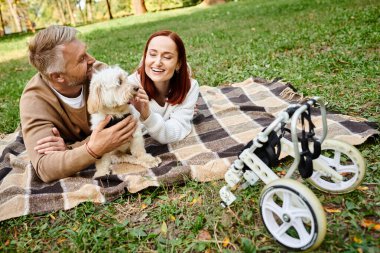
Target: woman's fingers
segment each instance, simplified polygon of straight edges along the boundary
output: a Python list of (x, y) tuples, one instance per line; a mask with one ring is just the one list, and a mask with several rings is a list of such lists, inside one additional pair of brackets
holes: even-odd
[(60, 140), (59, 141), (51, 142), (47, 142), (37, 146), (33, 149), (39, 153), (46, 153), (46, 151), (62, 151), (66, 150), (66, 146), (64, 142)]
[(43, 138), (38, 141), (37, 140), (37, 145), (39, 145), (50, 142), (56, 142), (58, 138), (54, 136), (50, 136)]

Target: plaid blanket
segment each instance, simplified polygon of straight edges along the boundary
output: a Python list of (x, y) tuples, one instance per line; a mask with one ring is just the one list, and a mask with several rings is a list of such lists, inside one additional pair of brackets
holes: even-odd
[[(283, 110), (291, 103), (298, 103), (302, 98), (289, 85), (277, 80), (269, 82), (261, 79), (252, 78), (243, 82), (227, 86), (215, 87), (201, 86), (198, 104), (198, 111), (193, 120), (193, 130), (184, 140), (166, 145), (161, 145), (148, 136), (145, 140), (147, 151), (155, 156), (159, 156), (163, 161), (158, 168), (144, 169), (135, 165), (127, 164), (113, 165), (114, 174), (93, 180), (94, 166), (86, 169), (71, 177), (50, 183), (43, 183), (36, 175), (26, 155), (22, 137), (19, 132), (7, 136), (0, 141), (0, 221), (11, 218), (33, 213), (48, 212), (63, 209), (70, 209), (85, 201), (90, 201), (101, 203), (115, 199), (126, 191), (134, 193), (151, 186), (168, 185), (190, 179), (201, 181), (207, 181), (221, 179), (232, 161), (233, 162), (244, 145), (255, 137), (257, 133), (272, 122), (277, 114)], [(365, 120), (328, 112), (329, 138), (339, 139), (355, 145), (363, 143), (371, 136), (379, 134)], [(316, 133), (321, 133), (321, 116), (314, 113), (313, 121), (316, 126)]]

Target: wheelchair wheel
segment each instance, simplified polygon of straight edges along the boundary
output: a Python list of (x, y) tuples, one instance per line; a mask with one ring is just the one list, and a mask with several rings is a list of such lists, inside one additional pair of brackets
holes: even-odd
[(347, 193), (356, 189), (360, 184), (364, 178), (366, 166), (364, 159), (358, 150), (353, 146), (338, 140), (325, 140), (322, 144), (322, 148), (321, 156), (317, 159), (319, 160), (335, 170), (345, 178), (342, 182), (334, 182), (331, 178), (324, 175), (317, 171), (314, 171), (312, 176), (307, 180), (313, 185), (320, 190), (326, 192), (338, 194), (339, 193)]
[(326, 217), (321, 204), (318, 199), (311, 190), (301, 183), (291, 179), (280, 179), (274, 181), (265, 187), (262, 192), (260, 202), (260, 211), (263, 222), (266, 228), (276, 241), (288, 249), (297, 251), (310, 250), (317, 248), (322, 242), (326, 233)]

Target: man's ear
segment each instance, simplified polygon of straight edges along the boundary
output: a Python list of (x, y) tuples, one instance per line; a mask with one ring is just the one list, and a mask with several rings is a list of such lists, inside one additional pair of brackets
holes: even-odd
[(65, 80), (61, 73), (51, 73), (50, 75), (50, 79), (55, 82), (62, 83), (65, 81)]

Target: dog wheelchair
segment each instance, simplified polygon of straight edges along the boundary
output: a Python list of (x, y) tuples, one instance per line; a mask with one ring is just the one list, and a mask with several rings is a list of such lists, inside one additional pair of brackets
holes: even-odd
[[(321, 203), (312, 191), (303, 184), (291, 178), (297, 168), (303, 178), (318, 189), (325, 192), (336, 194), (347, 193), (357, 188), (360, 184), (364, 177), (366, 165), (362, 156), (356, 148), (346, 143), (336, 140), (330, 140), (326, 139), (328, 129), (327, 124), (325, 102), (319, 97), (315, 97), (302, 104), (291, 105), (279, 114), (273, 122), (248, 143), (235, 161), (231, 165), (225, 175), (226, 186), (220, 188), (221, 206), (226, 207), (232, 204), (237, 199), (233, 192), (255, 185), (260, 178), (266, 185), (261, 192), (260, 201), (260, 214), (267, 231), (273, 236), (276, 241), (287, 249), (299, 251), (316, 249), (322, 242), (326, 233), (326, 217)], [(281, 151), (288, 154), (295, 159), (282, 179), (270, 168), (278, 167)], [(312, 109), (316, 111), (319, 103), (322, 122), (322, 135), (318, 141), (315, 137), (314, 126), (312, 119)], [(301, 120), (302, 131), (297, 129), (297, 124)], [(290, 123), (290, 129), (286, 128)]]

